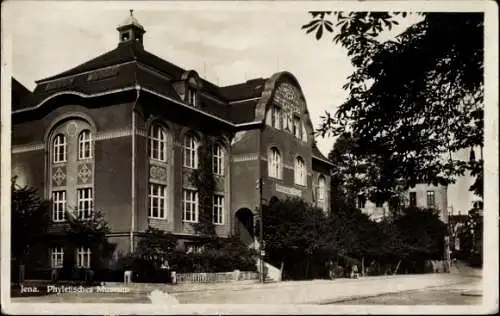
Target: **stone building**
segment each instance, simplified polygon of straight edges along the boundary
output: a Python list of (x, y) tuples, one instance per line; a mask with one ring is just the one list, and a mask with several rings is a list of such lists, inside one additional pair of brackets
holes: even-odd
[[(37, 187), (42, 197), (53, 201), (51, 232), (60, 232), (67, 223), (68, 213), (81, 218), (89, 218), (96, 209), (103, 214), (111, 229), (110, 241), (117, 244), (117, 253), (133, 252), (141, 233), (150, 226), (168, 231), (181, 237), (186, 247), (199, 241), (192, 224), (199, 221), (199, 203), (198, 188), (192, 183), (190, 174), (200, 166), (199, 148), (203, 143), (210, 146), (212, 171), (216, 180), (212, 220), (220, 237), (238, 234), (250, 245), (253, 238), (253, 224), (260, 202), (266, 203), (275, 198), (300, 197), (329, 212), (329, 171), (331, 164), (316, 147), (306, 101), (297, 79), (290, 72), (279, 72), (268, 78), (260, 78), (229, 86), (220, 87), (200, 77), (196, 71), (183, 69), (146, 51), (144, 43), (145, 28), (131, 15), (117, 28), (118, 44), (116, 48), (62, 73), (38, 81), (35, 90), (31, 92), (13, 79), (12, 130), (12, 171), (20, 185)], [(64, 248), (54, 246), (48, 250), (47, 263), (55, 267), (62, 265)], [(90, 249), (78, 248), (75, 254), (78, 266), (86, 266), (91, 256)], [(262, 178), (262, 197), (256, 186)]]
[[(433, 208), (439, 210), (440, 219), (447, 224), (448, 218), (447, 186), (441, 185), (436, 186), (425, 184), (417, 184), (405, 192), (404, 198), (406, 206), (413, 206), (421, 208)], [(389, 206), (387, 202), (382, 204), (377, 204), (367, 200), (362, 197), (358, 197), (357, 206), (366, 214), (370, 216), (374, 220), (378, 221), (389, 215)]]

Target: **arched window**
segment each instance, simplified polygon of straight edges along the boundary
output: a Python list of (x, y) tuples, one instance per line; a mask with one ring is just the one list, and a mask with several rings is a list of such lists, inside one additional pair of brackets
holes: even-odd
[(269, 153), (268, 162), (268, 175), (271, 177), (280, 179), (281, 177), (281, 157), (280, 153), (277, 148), (273, 147), (270, 151)]
[(326, 181), (324, 177), (322, 176), (320, 176), (318, 180), (318, 203), (320, 206), (320, 207), (324, 208), (325, 204), (326, 196)]
[(301, 157), (297, 157), (295, 163), (295, 175), (294, 180), (295, 178), (295, 184), (301, 185), (304, 186), (306, 185), (306, 169), (304, 161)]
[(198, 167), (198, 141), (196, 137), (192, 136), (186, 136), (184, 139), (184, 166), (188, 168), (197, 169)]
[(159, 161), (166, 162), (167, 158), (167, 134), (166, 129), (158, 124), (153, 124), (150, 130), (149, 135), (149, 155), (150, 159)]
[(53, 143), (53, 162), (56, 163), (66, 162), (67, 158), (67, 147), (66, 136), (62, 134), (59, 134), (55, 136)]
[(91, 130), (84, 130), (79, 134), (78, 141), (78, 158), (79, 160), (92, 158), (92, 135), (90, 131)]
[(213, 161), (212, 163), (213, 173), (217, 175), (223, 175), (224, 173), (224, 148), (219, 144), (215, 144), (212, 149), (212, 153)]

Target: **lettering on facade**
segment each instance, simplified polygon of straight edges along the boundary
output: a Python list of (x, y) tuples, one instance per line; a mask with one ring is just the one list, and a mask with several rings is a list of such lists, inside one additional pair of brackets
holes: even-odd
[(258, 160), (258, 154), (240, 154), (242, 155), (237, 155), (233, 156), (232, 161), (235, 162), (241, 162)]
[(20, 145), (12, 146), (12, 153), (15, 154), (20, 153), (33, 151), (42, 150), (44, 149), (44, 144), (42, 143), (38, 143), (34, 144)]
[(50, 90), (63, 88), (72, 84), (73, 84), (74, 80), (74, 78), (66, 78), (47, 83), (45, 87), (45, 90)]
[(104, 79), (116, 76), (118, 74), (119, 70), (119, 66), (114, 66), (116, 67), (112, 67), (100, 70), (90, 73), (87, 77), (87, 81), (92, 81)]
[(298, 189), (284, 186), (277, 184), (275, 186), (276, 191), (282, 193), (289, 195), (300, 197), (302, 196), (302, 191)]

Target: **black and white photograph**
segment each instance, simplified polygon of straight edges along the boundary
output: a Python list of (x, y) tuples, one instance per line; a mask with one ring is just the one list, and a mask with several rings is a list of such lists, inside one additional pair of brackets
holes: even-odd
[(366, 313), (445, 314), (498, 313), (498, 4), (484, 1), (380, 1), (2, 1), (1, 206), (2, 313), (11, 314), (133, 314), (166, 313), (311, 314)]

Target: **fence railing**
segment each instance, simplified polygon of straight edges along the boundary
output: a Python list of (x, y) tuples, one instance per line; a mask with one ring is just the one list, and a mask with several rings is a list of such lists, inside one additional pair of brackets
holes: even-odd
[(210, 283), (229, 282), (233, 281), (254, 280), (258, 280), (260, 275), (256, 272), (244, 271), (239, 271), (237, 270), (232, 272), (210, 273), (182, 273), (176, 275), (177, 283)]

